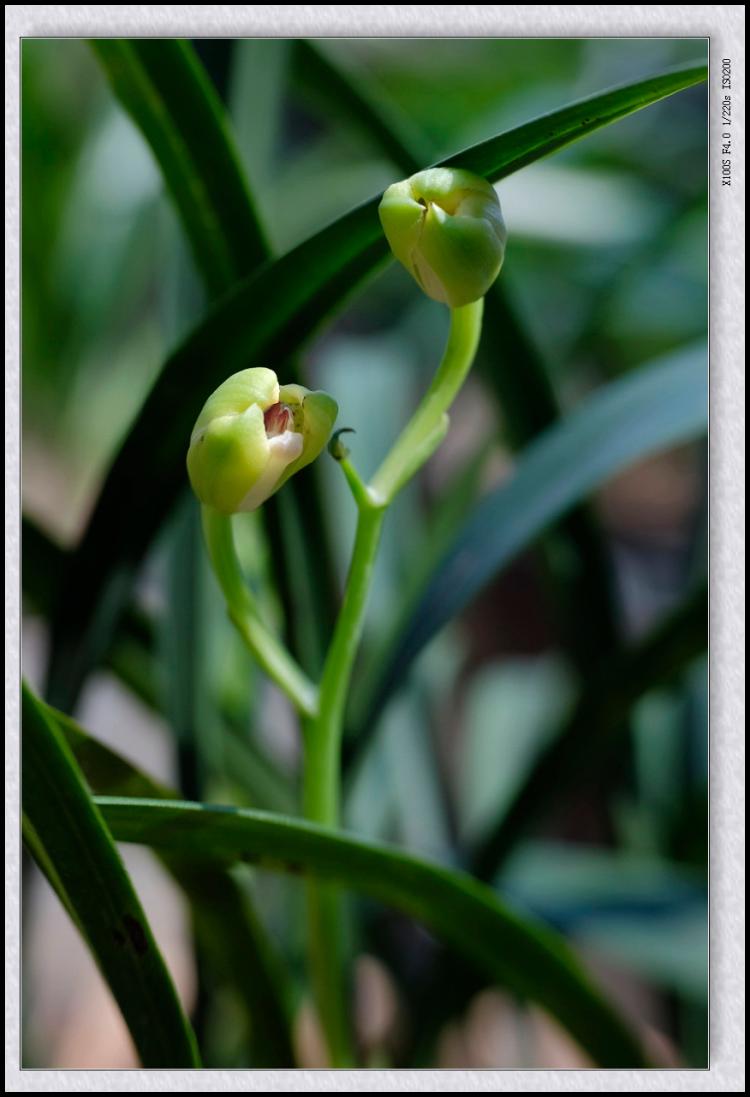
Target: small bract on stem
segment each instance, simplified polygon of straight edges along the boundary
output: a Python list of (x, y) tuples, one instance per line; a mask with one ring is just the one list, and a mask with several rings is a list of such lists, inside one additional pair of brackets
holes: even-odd
[[(459, 169), (441, 168), (424, 171), (387, 189), (380, 206), (380, 219), (392, 250), (428, 296), (451, 307), (450, 332), (441, 363), (425, 396), (369, 484), (360, 477), (340, 436), (348, 427), (336, 433), (329, 451), (341, 466), (358, 510), (357, 527), (345, 591), (319, 685), (310, 682), (280, 641), (264, 626), (237, 560), (231, 529), (232, 514), (256, 509), (297, 471), (316, 458), (329, 439), (339, 409), (332, 397), (294, 385), (280, 386), (273, 370), (257, 367), (233, 375), (210, 396), (196, 421), (187, 458), (190, 481), (203, 506), (203, 527), (210, 558), (234, 624), (262, 667), (291, 700), (303, 719), (305, 742), (303, 809), (308, 819), (327, 826), (339, 826), (341, 749), (345, 709), (385, 515), (392, 500), (439, 446), (448, 428), (448, 412), (471, 367), (480, 338), (484, 295), (496, 278), (504, 258), (506, 232), (495, 190), (483, 179)], [(343, 944), (341, 899), (335, 887), (312, 881), (308, 883), (308, 918), (311, 978), (333, 1066), (354, 1065)]]

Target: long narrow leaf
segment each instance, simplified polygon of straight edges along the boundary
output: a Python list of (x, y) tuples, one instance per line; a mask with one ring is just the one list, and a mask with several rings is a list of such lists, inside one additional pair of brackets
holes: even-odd
[[(588, 670), (604, 662), (620, 641), (612, 576), (601, 531), (588, 505), (582, 501), (546, 532), (541, 544), (543, 564), (550, 576), (556, 612), (563, 643), (579, 666)], [(477, 370), (498, 404), (504, 421), (507, 438), (514, 450), (520, 450), (561, 418), (562, 409), (541, 356), (510, 305), (501, 279), (491, 289), (485, 314), (483, 346)], [(575, 611), (579, 604), (587, 604), (588, 612), (584, 615)]]
[(660, 74), (590, 96), (559, 110), (548, 113), (503, 135), (502, 151), (499, 158), (495, 139), (490, 139), (451, 158), (450, 163), (455, 166), (500, 179), (608, 124), (683, 88), (705, 81), (707, 74), (707, 65), (699, 64), (678, 67)]
[[(580, 504), (556, 525), (542, 540), (543, 559), (550, 574), (563, 640), (577, 663), (588, 672), (606, 660), (619, 643), (611, 575), (603, 541), (593, 516), (585, 504)], [(543, 360), (510, 304), (503, 277), (491, 286), (485, 305), (482, 344), (477, 366), (480, 375), (501, 409), (505, 435), (514, 449), (520, 449), (559, 418), (562, 411)], [(351, 119), (406, 175), (416, 171), (427, 158), (412, 151), (420, 146), (418, 135), (406, 134), (406, 120), (384, 112), (381, 99), (377, 101), (348, 74), (343, 73), (319, 44), (296, 42), (294, 70), (305, 92), (309, 86), (324, 96), (328, 108), (338, 117)], [(434, 563), (432, 534), (426, 553), (416, 555), (413, 582), (425, 582)], [(370, 669), (370, 679), (377, 679), (383, 668), (376, 660)], [(585, 603), (590, 611), (582, 616), (573, 608)], [(359, 722), (355, 711), (353, 737), (357, 736)]]
[(670, 682), (707, 647), (707, 592), (703, 586), (632, 650), (623, 653), (587, 687), (560, 730), (538, 759), (516, 798), (495, 825), (490, 827), (472, 856), (472, 871), (482, 879), (493, 879), (502, 867), (505, 858), (532, 826), (541, 823), (575, 781), (589, 773), (608, 756), (627, 723), (627, 716), (634, 703), (647, 691)]
[[(627, 732), (629, 714), (635, 701), (650, 689), (671, 683), (707, 645), (707, 604), (705, 587), (699, 588), (681, 606), (632, 649), (621, 653), (606, 671), (602, 671), (587, 685), (556, 735), (535, 763), (531, 773), (514, 801), (487, 830), (473, 850), (466, 850), (466, 860), (474, 874), (482, 879), (500, 881), (505, 858), (517, 848), (517, 844), (556, 807), (580, 777), (591, 774), (605, 765), (609, 753)], [(403, 987), (412, 1011), (421, 1018), (424, 1029), (433, 1036), (453, 1017), (460, 1015), (483, 986), (475, 974), (458, 965), (449, 951), (443, 947), (434, 958), (433, 969), (425, 980)]]
[(652, 453), (699, 436), (707, 426), (707, 377), (705, 348), (701, 345), (675, 354), (606, 386), (525, 450), (509, 482), (482, 501), (436, 568), (392, 648), (380, 680), (374, 687), (364, 726), (371, 724), (391, 694), (403, 680), (410, 666), (431, 638), (473, 600), (491, 580), (558, 517), (624, 467)]
[(119, 1006), (144, 1067), (194, 1067), (199, 1065), (195, 1040), (140, 903), (100, 813), (86, 789), (75, 762), (51, 719), (25, 685), (22, 696), (23, 837), (79, 928)]
[(249, 273), (267, 254), (267, 247), (225, 119), (223, 107), (190, 44), (179, 39), (101, 39), (91, 42), (117, 95), (145, 136), (159, 164), (189, 238), (199, 268), (213, 295), (226, 291), (238, 278)]
[[(246, 182), (227, 124), (224, 108), (198, 56), (187, 42), (165, 39), (117, 40), (92, 41), (92, 46), (109, 77), (114, 91), (142, 132), (162, 170), (211, 299), (228, 289), (240, 278), (253, 272), (270, 254), (251, 191)], [(271, 500), (264, 511), (275, 579), (285, 606), (291, 604), (290, 575), (309, 579), (309, 586), (318, 594), (316, 615), (328, 623), (332, 615), (333, 589), (328, 581), (331, 555), (316, 505), (319, 501), (319, 487), (310, 473), (290, 486), (287, 504), (301, 513), (305, 535), (319, 546), (315, 556), (293, 554), (280, 528), (278, 499)], [(68, 696), (58, 698), (70, 708), (75, 700), (75, 686)], [(286, 380), (298, 380), (290, 362), (285, 365)]]
[(335, 112), (337, 118), (346, 118), (373, 139), (383, 152), (407, 175), (414, 173), (430, 160), (431, 152), (418, 132), (409, 132), (410, 128), (397, 110), (386, 110), (381, 99), (376, 102), (366, 87), (350, 73), (344, 73), (330, 59), (324, 43), (301, 39), (294, 42), (292, 73), (306, 99), (311, 93), (323, 99), (327, 112)]
[[(217, 296), (270, 257), (251, 197), (225, 124), (223, 108), (190, 45), (170, 40), (98, 40), (92, 44), (110, 77), (113, 87), (148, 141), (164, 173), (210, 296)], [(310, 572), (309, 586), (316, 592), (321, 619), (330, 620), (334, 595), (329, 579), (331, 554), (320, 515), (318, 480), (308, 472), (290, 486), (289, 492), (302, 520), (305, 536), (319, 546), (318, 554), (293, 559), (280, 527), (277, 499), (269, 501), (265, 516), (276, 580), (285, 605), (291, 602), (289, 576)], [(54, 665), (50, 669), (48, 694), (63, 708), (72, 708), (86, 672), (65, 674), (58, 680)], [(94, 623), (94, 642), (100, 655), (107, 650), (108, 627), (100, 632)], [(110, 603), (97, 609), (109, 624)], [(287, 380), (298, 380), (289, 362), (286, 371)], [(70, 606), (61, 611), (71, 620)]]
[[(254, 1066), (284, 1068), (295, 1064), (284, 997), (285, 979), (263, 928), (239, 886), (226, 871), (214, 863), (172, 854), (161, 852), (161, 860), (190, 903), (193, 920), (204, 949), (228, 985), (233, 986), (249, 1017), (249, 1036)], [(162, 785), (85, 732), (69, 717), (41, 703), (40, 710), (57, 726), (75, 757), (90, 787), (99, 794), (170, 800), (176, 799), (176, 793)]]
[(420, 920), (477, 964), (490, 980), (497, 981), (548, 1009), (602, 1067), (644, 1066), (643, 1055), (632, 1035), (591, 984), (561, 939), (550, 931), (522, 920), (503, 905), (491, 890), (468, 877), (386, 846), (366, 842), (306, 822), (244, 810), (185, 803), (175, 804), (101, 797), (97, 801), (118, 840), (142, 843), (171, 852), (246, 861), (287, 872), (311, 872), (395, 906)]
[(90, 788), (95, 794), (100, 794), (159, 799), (179, 799), (177, 793), (141, 770), (82, 729), (72, 718), (36, 698), (37, 706), (66, 742)]
[[(224, 700), (221, 714), (227, 730), (223, 745), (228, 774), (252, 805), (265, 810), (292, 812), (296, 801), (295, 792), (287, 778), (248, 736), (247, 729), (239, 725), (232, 706)], [(151, 618), (142, 610), (131, 605), (124, 612), (116, 641), (108, 652), (106, 665), (136, 696), (152, 709), (158, 708), (154, 654), (156, 628)], [(67, 553), (26, 516), (22, 517), (22, 586), (24, 595), (42, 615), (49, 616), (59, 591)], [(54, 710), (57, 722), (70, 720), (63, 713)], [(156, 795), (132, 789), (128, 795)], [(78, 756), (79, 763), (87, 774), (86, 767)], [(98, 791), (105, 791), (97, 785)]]
[(163, 862), (189, 901), (196, 936), (206, 960), (215, 970), (223, 986), (232, 989), (245, 1014), (250, 1063), (255, 1068), (287, 1069), (296, 1066), (291, 1034), (292, 1012), (292, 987), (288, 973), (283, 967), (249, 897), (229, 872), (222, 869), (214, 861), (168, 854), (165, 850), (162, 855)]
[[(105, 649), (137, 567), (159, 525), (185, 485), (184, 456), (189, 431), (205, 393), (234, 370), (254, 364), (268, 364), (294, 353), (386, 257), (386, 247), (377, 220), (377, 196), (257, 273), (226, 296), (188, 340), (170, 357), (115, 459), (83, 539), (72, 560), (53, 632), (53, 654), (49, 682), (50, 697), (64, 703)], [(595, 96), (503, 134), (448, 160), (497, 179), (652, 102), (705, 79), (705, 66), (691, 66)]]

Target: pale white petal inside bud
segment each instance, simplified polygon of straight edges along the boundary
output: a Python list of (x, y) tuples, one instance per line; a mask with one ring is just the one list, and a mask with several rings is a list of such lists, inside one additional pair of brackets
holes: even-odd
[(276, 489), (280, 477), (286, 468), (302, 454), (304, 440), (302, 434), (291, 431), (285, 431), (280, 434), (268, 437), (268, 461), (261, 475), (237, 507), (237, 511), (248, 512), (257, 509)]

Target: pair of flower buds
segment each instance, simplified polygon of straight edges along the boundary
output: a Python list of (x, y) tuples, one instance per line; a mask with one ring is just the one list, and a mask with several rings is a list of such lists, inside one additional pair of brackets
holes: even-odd
[[(204, 405), (192, 433), (187, 460), (189, 480), (200, 502), (226, 515), (256, 509), (296, 472), (317, 458), (328, 440), (338, 412), (336, 402), (324, 392), (311, 392), (299, 385), (279, 385), (275, 372), (258, 366), (233, 375), (215, 390)], [(455, 309), (480, 299), (494, 282), (504, 259), (506, 231), (495, 189), (482, 178), (460, 169), (432, 168), (387, 188), (379, 208), (380, 222), (393, 253), (428, 296)]]

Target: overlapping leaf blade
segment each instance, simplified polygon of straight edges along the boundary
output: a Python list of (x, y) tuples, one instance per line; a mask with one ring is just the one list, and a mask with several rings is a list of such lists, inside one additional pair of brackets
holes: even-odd
[(531, 925), (509, 911), (489, 889), (470, 878), (389, 847), (370, 843), (294, 819), (244, 810), (185, 803), (169, 803), (101, 797), (97, 801), (118, 840), (148, 844), (159, 850), (248, 861), (287, 872), (307, 872), (339, 883), (397, 907), (420, 920), (476, 963), (487, 977), (540, 1004), (558, 1019), (601, 1066), (617, 1067), (645, 1065), (638, 1043), (591, 984), (561, 939), (541, 926)]
[(179, 39), (100, 39), (91, 42), (116, 94), (144, 134), (158, 162), (185, 229), (199, 268), (211, 294), (218, 295), (251, 271), (269, 252), (225, 119), (222, 104), (189, 43)]
[(574, 783), (610, 756), (618, 737), (627, 726), (627, 716), (635, 702), (648, 691), (671, 682), (707, 647), (707, 590), (701, 585), (643, 640), (618, 656), (588, 684), (558, 732), (536, 760), (527, 780), (498, 820), (488, 828), (471, 856), (472, 871), (480, 878), (491, 880), (500, 871), (507, 856), (531, 827), (541, 822)]
[[(226, 754), (228, 772), (251, 804), (265, 810), (292, 811), (296, 800), (295, 791), (285, 776), (247, 735), (246, 728), (240, 724), (232, 705), (225, 698), (221, 707), (226, 729), (223, 747)], [(116, 642), (107, 654), (107, 666), (141, 700), (152, 709), (158, 707), (160, 700), (155, 682), (157, 678), (154, 649), (156, 625), (140, 608), (129, 605), (123, 617)], [(58, 593), (60, 578), (64, 571), (66, 551), (49, 538), (29, 517), (22, 516), (23, 593), (43, 616), (49, 616)], [(56, 720), (66, 722), (70, 719), (55, 709)], [(139, 795), (155, 795), (140, 791)]]
[[(249, 1019), (249, 1042), (254, 1066), (283, 1068), (295, 1065), (285, 997), (286, 982), (263, 928), (239, 885), (221, 865), (194, 857), (185, 857), (164, 852), (161, 857), (163, 864), (188, 899), (195, 927), (203, 947), (226, 983), (234, 989)], [(90, 787), (100, 794), (170, 800), (176, 800), (176, 793), (159, 783), (80, 728), (72, 719), (40, 702), (39, 707), (47, 718), (56, 725), (76, 759)]]
[(23, 826), (24, 842), (54, 887), (90, 949), (119, 1006), (144, 1067), (181, 1068), (199, 1066), (196, 1042), (141, 906), (106, 825), (85, 786), (77, 766), (47, 711), (24, 685), (22, 699), (23, 744), (22, 748)]
[[(186, 439), (204, 394), (235, 369), (278, 360), (295, 352), (322, 322), (330, 319), (347, 297), (387, 257), (377, 218), (378, 197), (346, 215), (275, 262), (269, 263), (223, 298), (191, 337), (170, 357), (114, 461), (83, 540), (72, 558), (55, 624), (49, 686), (51, 698), (66, 702), (106, 647), (136, 569), (148, 545), (184, 485), (183, 459)], [(497, 179), (652, 102), (705, 79), (705, 66), (690, 66), (591, 97), (465, 151), (448, 161)]]
[(482, 501), (442, 558), (395, 640), (377, 683), (373, 688), (364, 727), (370, 726), (423, 648), (441, 628), (466, 607), (515, 555), (576, 502), (585, 497), (622, 468), (654, 452), (699, 436), (707, 427), (707, 353), (703, 344), (676, 353), (609, 384), (525, 449), (509, 481)]
[[(612, 578), (602, 537), (589, 507), (583, 502), (562, 518), (541, 541), (542, 557), (551, 578), (563, 642), (578, 665), (588, 674), (604, 663), (619, 644)], [(506, 438), (516, 451), (561, 417), (561, 408), (544, 362), (511, 305), (503, 276), (491, 288), (485, 301), (482, 346), (476, 369), (500, 408)], [(422, 146), (419, 135), (408, 131), (407, 120), (394, 111), (385, 111), (382, 100), (377, 100), (349, 73), (345, 73), (319, 43), (296, 42), (293, 69), (303, 92), (316, 91), (338, 118), (352, 123), (407, 175), (429, 160), (429, 154), (414, 155)], [(377, 656), (371, 663), (365, 685), (355, 696), (350, 722), (351, 733), (361, 751), (366, 737), (361, 735), (368, 694), (367, 682), (377, 681), (383, 668)], [(431, 530), (424, 553), (417, 553), (411, 582), (417, 590), (430, 574), (441, 551)], [(589, 611), (585, 616), (575, 612), (575, 605), (586, 602)]]

